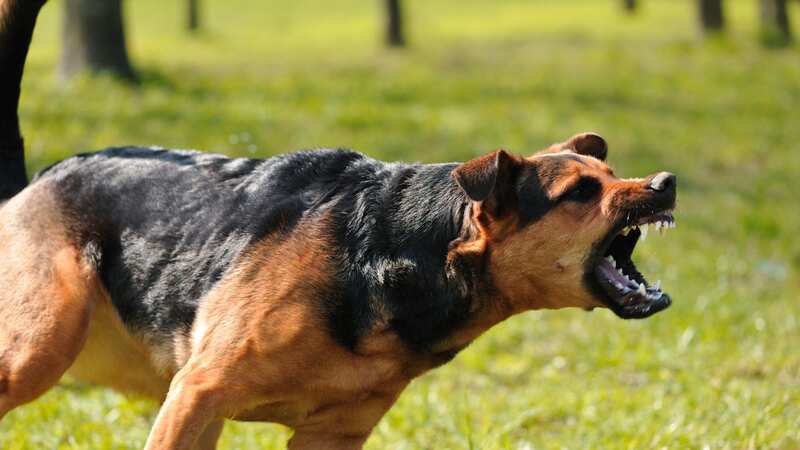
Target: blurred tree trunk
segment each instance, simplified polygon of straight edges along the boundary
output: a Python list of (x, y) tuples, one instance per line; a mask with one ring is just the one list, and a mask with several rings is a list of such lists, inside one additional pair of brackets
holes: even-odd
[(721, 31), (724, 27), (724, 15), (723, 11), (722, 0), (698, 0), (699, 11), (700, 15), (700, 22), (704, 32), (714, 32)]
[(60, 66), (61, 76), (65, 79), (69, 79), (77, 73), (86, 70), (94, 72), (109, 72), (126, 80), (137, 81), (137, 76), (129, 60), (126, 48), (121, 0), (64, 0), (63, 33), (63, 47)]
[(387, 26), (386, 29), (386, 41), (387, 45), (395, 47), (401, 47), (405, 45), (405, 41), (403, 29), (403, 18), (400, 0), (385, 0)]
[(199, 30), (200, 26), (199, 9), (199, 0), (188, 0), (187, 11), (187, 27), (189, 31), (193, 32)]
[(787, 9), (787, 0), (759, 0), (761, 21), (762, 37), (769, 39), (787, 42), (792, 39), (792, 34)]
[(637, 4), (637, 0), (624, 0), (623, 3), (623, 7), (626, 12), (633, 13), (636, 11), (638, 5)]

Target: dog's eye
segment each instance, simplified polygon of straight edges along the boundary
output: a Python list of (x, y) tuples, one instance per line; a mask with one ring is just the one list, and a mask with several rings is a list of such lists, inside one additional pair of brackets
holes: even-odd
[(596, 179), (586, 177), (580, 179), (574, 186), (562, 195), (563, 200), (579, 202), (585, 202), (594, 198), (601, 188), (600, 184)]

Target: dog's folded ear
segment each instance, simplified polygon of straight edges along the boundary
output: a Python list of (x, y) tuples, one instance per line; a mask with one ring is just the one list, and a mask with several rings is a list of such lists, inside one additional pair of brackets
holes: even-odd
[(546, 149), (543, 153), (557, 152), (562, 151), (571, 151), (583, 155), (591, 156), (603, 161), (606, 159), (608, 148), (606, 141), (598, 134), (591, 132), (586, 132), (575, 135), (566, 141), (562, 143), (555, 144)]
[(514, 193), (514, 183), (522, 163), (517, 156), (510, 154), (504, 150), (498, 150), (488, 154), (463, 163), (455, 168), (451, 173), (455, 180), (471, 200), (478, 202), (482, 202), (494, 212), (499, 214), (500, 206), (506, 203)]

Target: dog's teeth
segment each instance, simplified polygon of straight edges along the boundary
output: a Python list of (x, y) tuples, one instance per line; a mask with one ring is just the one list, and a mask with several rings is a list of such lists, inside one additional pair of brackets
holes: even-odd
[(646, 240), (648, 232), (648, 224), (643, 224), (639, 227), (641, 232), (641, 236), (640, 238), (643, 243)]
[(607, 258), (613, 267), (616, 267), (616, 262), (613, 256), (609, 255)]
[(638, 293), (642, 295), (646, 295), (646, 291), (644, 283), (638, 285)]
[(630, 231), (630, 227), (626, 227), (622, 230), (621, 234), (624, 236), (626, 236), (628, 235)]
[(660, 231), (662, 226), (662, 222), (660, 221), (656, 221), (654, 224), (656, 230), (659, 231)]
[(661, 281), (660, 279), (659, 279), (653, 284), (653, 288), (658, 291), (659, 289), (660, 291)]

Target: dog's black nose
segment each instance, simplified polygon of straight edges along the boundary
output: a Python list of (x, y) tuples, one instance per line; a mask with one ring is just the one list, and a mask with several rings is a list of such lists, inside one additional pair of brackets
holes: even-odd
[(674, 191), (676, 188), (676, 176), (669, 172), (661, 172), (652, 177), (649, 183), (649, 188), (656, 191)]

